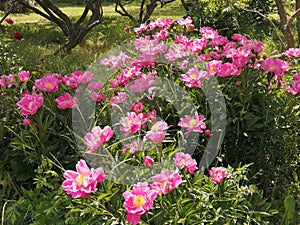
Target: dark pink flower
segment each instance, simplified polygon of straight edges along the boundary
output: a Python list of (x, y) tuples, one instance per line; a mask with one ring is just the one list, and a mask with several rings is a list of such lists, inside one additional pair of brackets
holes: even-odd
[(214, 183), (218, 183), (223, 181), (226, 176), (227, 178), (228, 173), (226, 169), (222, 167), (212, 167), (209, 171), (210, 177), (211, 175), (212, 180)]
[(127, 112), (127, 116), (122, 118), (121, 117), (120, 124), (123, 126), (119, 129), (124, 132), (125, 132), (125, 136), (127, 136), (132, 133), (136, 133), (137, 131), (141, 129), (142, 125), (147, 122), (147, 120), (142, 113), (137, 114), (134, 112)]
[(203, 133), (203, 131), (206, 127), (206, 124), (204, 123), (205, 117), (202, 115), (199, 116), (197, 112), (195, 112), (195, 118), (194, 118), (190, 116), (186, 116), (183, 118), (181, 118), (178, 124), (178, 126), (185, 128), (187, 128), (187, 130), (185, 133), (186, 135), (190, 133), (192, 131), (196, 132)]
[(300, 57), (300, 48), (289, 48), (285, 53), (286, 56), (289, 57)]
[(144, 164), (147, 166), (152, 166), (154, 164), (154, 160), (149, 156), (145, 156), (147, 157), (144, 157)]
[(101, 82), (95, 82), (97, 81), (93, 82), (92, 82), (88, 84), (88, 87), (90, 90), (97, 91), (101, 90), (104, 86), (105, 85)]
[(23, 37), (21, 33), (19, 32), (14, 32), (14, 38), (18, 40), (21, 40)]
[(64, 94), (65, 95), (59, 96), (59, 97), (55, 99), (55, 101), (57, 104), (58, 108), (62, 109), (63, 110), (64, 110), (68, 108), (72, 108), (76, 107), (76, 105), (78, 101), (79, 100), (75, 97), (73, 98), (68, 92)]
[(89, 151), (89, 153), (91, 153), (95, 152), (96, 149), (103, 144), (109, 141), (114, 134), (114, 132), (109, 126), (105, 126), (102, 130), (100, 126), (95, 126), (91, 131), (91, 133), (87, 133), (84, 138), (85, 140), (84, 144), (88, 147)]
[(164, 139), (167, 133), (168, 132), (164, 131), (168, 129), (168, 124), (166, 122), (162, 121), (157, 121), (151, 128), (151, 130), (146, 132), (146, 139), (150, 140), (154, 142), (162, 142)]
[(25, 94), (23, 98), (18, 102), (15, 104), (21, 108), (20, 113), (24, 116), (34, 115), (38, 110), (40, 108), (43, 106), (43, 94), (41, 93), (37, 94), (33, 94), (31, 95), (29, 94)]
[(30, 118), (26, 118), (23, 120), (23, 124), (26, 126), (30, 126), (32, 124), (32, 120)]
[(35, 81), (35, 87), (40, 90), (48, 92), (57, 92), (58, 90), (58, 86), (60, 82), (61, 84), (61, 80), (57, 79), (59, 78), (48, 76), (48, 77), (46, 76), (42, 78)]
[(71, 194), (73, 198), (84, 198), (88, 196), (89, 196), (89, 194), (97, 191), (97, 184), (105, 180), (106, 178), (104, 172), (102, 168), (93, 169), (93, 168), (90, 169), (87, 165), (85, 161), (86, 160), (80, 160), (76, 165), (76, 171), (69, 170), (65, 171), (64, 176), (66, 180), (62, 183), (63, 190), (65, 190), (67, 194)]
[(130, 223), (134, 225), (136, 225), (140, 219), (141, 215), (148, 211), (152, 208), (153, 204), (153, 202), (156, 198), (158, 194), (159, 193), (155, 190), (154, 190), (149, 187), (147, 182), (140, 182), (138, 183), (133, 185), (133, 186), (132, 190), (128, 190), (123, 193), (123, 196), (125, 200), (124, 202), (124, 206), (127, 213), (127, 215), (126, 220)]
[(101, 102), (105, 100), (106, 99), (106, 95), (102, 93), (97, 93), (99, 92), (92, 91), (89, 95), (89, 96), (93, 101), (97, 102)]
[(14, 24), (14, 22), (11, 18), (7, 17), (6, 19), (5, 17), (5, 22), (7, 22), (9, 24)]
[(30, 75), (30, 72), (28, 71), (22, 71), (18, 73), (18, 76), (21, 82), (24, 82), (29, 79)]
[(193, 174), (197, 168), (197, 164), (196, 160), (191, 157), (191, 155), (182, 153), (183, 152), (179, 152), (175, 154), (175, 160), (174, 162), (176, 166), (180, 168), (180, 169), (185, 168), (187, 169), (189, 173)]
[(166, 194), (170, 191), (174, 189), (179, 186), (182, 182), (182, 180), (180, 176), (177, 172), (173, 172), (171, 175), (170, 172), (167, 168), (166, 170), (163, 170), (160, 174), (156, 174), (153, 178), (154, 182), (151, 186), (151, 188), (156, 190), (162, 193), (162, 194)]

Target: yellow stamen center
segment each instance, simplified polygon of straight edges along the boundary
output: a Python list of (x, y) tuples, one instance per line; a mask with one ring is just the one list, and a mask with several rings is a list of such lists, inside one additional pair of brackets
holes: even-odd
[(145, 197), (141, 195), (136, 195), (138, 196), (135, 196), (133, 201), (133, 205), (136, 207), (144, 206), (146, 202)]
[(84, 179), (89, 175), (85, 174), (80, 174), (76, 179), (77, 184), (80, 184), (78, 185), (83, 186), (84, 182)]

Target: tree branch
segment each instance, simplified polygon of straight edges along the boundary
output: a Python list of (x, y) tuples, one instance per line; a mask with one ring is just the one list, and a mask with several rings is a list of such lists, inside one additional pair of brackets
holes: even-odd
[(295, 20), (293, 19), (296, 19), (299, 14), (300, 16), (300, 7), (290, 18), (285, 26), (288, 27), (290, 27), (291, 26), (293, 21)]
[[(122, 16), (126, 16), (130, 18), (130, 20), (131, 20), (136, 23), (139, 22), (135, 19), (137, 18), (135, 18), (129, 13), (128, 12), (125, 8), (123, 4), (122, 4), (120, 0), (117, 0), (116, 3), (115, 8), (115, 12), (119, 13)], [(120, 7), (122, 11), (118, 10), (118, 6)]]
[(281, 44), (284, 49), (286, 48), (286, 45), (280, 36), (280, 33), (279, 35), (278, 30), (276, 26), (267, 16), (256, 10), (241, 8), (240, 9), (244, 11), (249, 12), (255, 13), (259, 15), (265, 19), (270, 23), (274, 30)]

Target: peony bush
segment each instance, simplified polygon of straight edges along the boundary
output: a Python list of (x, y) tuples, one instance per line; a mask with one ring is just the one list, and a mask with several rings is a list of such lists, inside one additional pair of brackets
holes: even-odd
[[(43, 150), (32, 161), (39, 162), (41, 156), (47, 155), (63, 174), (64, 179), (60, 188), (66, 192), (58, 194), (67, 200), (65, 224), (113, 224), (268, 224), (266, 217), (272, 217), (277, 211), (272, 209), (260, 190), (248, 180), (249, 165), (241, 166), (235, 169), (222, 162), (223, 154), (217, 154), (213, 162), (202, 163), (200, 155), (206, 155), (210, 137), (217, 136), (218, 132), (215, 128), (212, 109), (206, 101), (205, 87), (214, 91), (221, 86), (224, 91), (224, 80), (237, 87), (247, 87), (253, 74), (258, 79), (262, 78), (259, 85), (263, 83), (275, 95), (279, 92), (298, 98), (300, 93), (299, 48), (288, 49), (280, 58), (266, 57), (263, 43), (251, 40), (245, 35), (235, 34), (230, 38), (221, 35), (211, 27), (201, 27), (198, 31), (188, 16), (174, 21), (170, 18), (157, 20), (133, 29), (133, 47), (95, 62), (89, 71), (75, 71), (69, 75), (54, 73), (38, 74), (22, 71), (15, 75), (9, 74), (0, 76), (1, 93), (9, 94), (14, 88), (20, 92), (15, 102), (26, 130), (34, 133)], [(48, 141), (55, 142), (58, 136), (73, 146), (74, 151), (63, 154), (57, 153), (60, 143), (55, 148), (45, 147)], [(37, 146), (22, 143), (27, 151), (33, 151)], [(63, 157), (77, 155), (62, 165)], [(180, 87), (188, 96), (178, 94)], [(74, 171), (72, 167), (76, 158), (79, 158)], [(210, 81), (217, 78), (221, 85)], [(20, 143), (25, 136), (18, 135)], [(47, 132), (59, 134), (51, 137)], [(109, 73), (109, 78), (101, 76)], [(95, 110), (86, 112), (86, 108)], [(173, 106), (180, 103), (180, 108)], [(243, 98), (243, 92), (238, 97)]]

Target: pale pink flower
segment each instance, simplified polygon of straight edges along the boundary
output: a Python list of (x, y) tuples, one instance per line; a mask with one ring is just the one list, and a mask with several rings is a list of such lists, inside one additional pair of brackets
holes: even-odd
[(168, 129), (168, 124), (166, 122), (162, 121), (157, 121), (151, 128), (151, 130), (146, 132), (146, 139), (150, 140), (154, 142), (162, 142), (167, 134), (166, 130)]
[(186, 135), (190, 133), (192, 131), (196, 132), (203, 133), (203, 130), (206, 129), (206, 124), (204, 123), (205, 117), (202, 115), (199, 116), (197, 112), (195, 112), (195, 118), (186, 115), (184, 118), (181, 118), (178, 124), (178, 126), (185, 128), (187, 128), (187, 130), (185, 133)]
[(286, 91), (292, 94), (293, 95), (300, 94), (300, 74), (298, 74), (294, 76), (295, 80), (294, 83), (290, 86), (286, 87)]
[(108, 103), (112, 106), (116, 106), (117, 104), (122, 103), (126, 101), (127, 96), (126, 92), (118, 92), (117, 95), (116, 95), (110, 99)]
[(168, 51), (164, 56), (165, 58), (171, 62), (177, 61), (178, 59), (185, 58), (189, 56), (189, 52), (186, 51), (186, 49), (185, 45), (181, 44), (172, 44), (168, 50)]
[(0, 83), (4, 83), (0, 85), (4, 87), (6, 84), (6, 87), (11, 88), (14, 83), (16, 85), (17, 84), (15, 79), (13, 75), (11, 74), (7, 75), (3, 75), (0, 77), (4, 80)]
[(300, 48), (289, 48), (285, 53), (284, 52), (285, 56), (290, 57), (300, 57)]
[(88, 84), (88, 88), (91, 90), (95, 91), (99, 91), (99, 90), (103, 89), (104, 85), (102, 82), (100, 82), (94, 81), (96, 82), (92, 82)]
[(102, 93), (97, 93), (99, 92), (92, 91), (89, 95), (89, 96), (93, 101), (97, 102), (101, 102), (105, 100), (106, 99), (106, 95)]
[(18, 73), (19, 80), (22, 82), (24, 82), (28, 80), (30, 76), (30, 72), (28, 71), (22, 71)]
[(154, 175), (153, 179), (154, 181), (155, 182), (151, 185), (151, 189), (157, 190), (163, 194), (167, 194), (170, 191), (174, 189), (179, 186), (182, 182), (182, 180), (178, 172), (173, 172), (171, 175), (170, 172), (167, 168), (166, 170), (164, 170), (159, 174)]
[(146, 23), (144, 23), (139, 26), (141, 27), (138, 27), (134, 28), (134, 32), (137, 34), (141, 33), (148, 29), (148, 27)]
[(209, 174), (212, 179), (213, 182), (215, 183), (219, 183), (223, 181), (226, 176), (227, 178), (228, 173), (226, 169), (227, 168), (219, 167), (213, 167), (209, 170)]
[(26, 126), (30, 126), (32, 124), (32, 120), (30, 118), (26, 118), (23, 120), (23, 124)]
[(134, 81), (129, 87), (130, 90), (137, 93), (139, 92), (143, 92), (149, 89), (155, 82), (155, 80), (151, 73), (150, 75), (141, 76), (141, 77), (135, 80)]
[(76, 107), (76, 105), (78, 101), (79, 100), (75, 97), (73, 98), (67, 91), (64, 95), (60, 96), (59, 97), (55, 99), (55, 101), (57, 104), (58, 108), (62, 109), (63, 110), (64, 110), (68, 108), (72, 108)]
[(153, 165), (154, 164), (154, 160), (149, 156), (145, 156), (147, 157), (144, 157), (144, 162), (145, 166), (147, 166), (148, 167)]
[(183, 25), (181, 26), (188, 27), (189, 29), (193, 29), (196, 27), (191, 23), (193, 22), (191, 17), (189, 15), (188, 17), (184, 19), (185, 18), (180, 18), (176, 21), (177, 23), (178, 24)]
[(98, 147), (109, 141), (114, 134), (114, 132), (109, 126), (105, 126), (102, 130), (100, 126), (95, 126), (91, 131), (91, 133), (87, 133), (84, 138), (85, 140), (84, 144), (88, 147), (89, 151), (89, 153), (93, 153)]
[(186, 48), (194, 53), (199, 53), (206, 47), (207, 43), (207, 39), (205, 38), (200, 38), (202, 39), (197, 38), (197, 39), (192, 40), (186, 43)]
[(80, 84), (84, 84), (90, 82), (93, 78), (94, 76), (95, 75), (88, 71), (85, 71), (80, 78), (79, 82)]
[(133, 186), (132, 190), (128, 190), (123, 193), (123, 196), (125, 200), (124, 202), (124, 206), (127, 213), (127, 215), (126, 220), (130, 223), (134, 225), (136, 225), (140, 219), (141, 215), (148, 211), (152, 208), (153, 204), (153, 202), (156, 198), (158, 194), (157, 190), (150, 189), (147, 182), (140, 182), (138, 183), (133, 185)]
[(183, 76), (179, 79), (183, 81), (184, 81), (186, 86), (191, 88), (195, 86), (199, 88), (203, 87), (202, 86), (201, 81), (209, 77), (209, 73), (207, 71), (201, 70), (199, 71), (198, 67), (196, 66), (189, 70), (184, 74), (181, 75)]
[(197, 168), (197, 164), (196, 160), (192, 158), (190, 154), (184, 154), (183, 152), (179, 152), (175, 154), (175, 159), (174, 161), (175, 165), (181, 169), (185, 168), (186, 169), (187, 169), (189, 173), (193, 174)]
[(127, 149), (130, 153), (134, 153), (142, 150), (144, 145), (144, 143), (142, 141), (138, 143), (136, 141), (132, 141), (134, 142), (127, 144), (123, 146), (122, 150), (122, 154), (126, 154)]
[(135, 133), (140, 130), (143, 124), (146, 123), (147, 120), (142, 113), (137, 114), (134, 112), (127, 112), (127, 116), (122, 118), (121, 117), (120, 124), (123, 126), (119, 129), (124, 132), (125, 132), (125, 136), (127, 136), (131, 133)]
[(27, 116), (36, 114), (37, 110), (43, 106), (43, 101), (44, 101), (42, 92), (38, 94), (34, 94), (30, 95), (31, 94), (25, 94), (21, 100), (16, 103), (16, 105), (20, 107), (21, 109), (20, 111), (23, 116)]
[(57, 92), (58, 90), (58, 86), (60, 82), (61, 84), (61, 80), (58, 79), (54, 77), (50, 77), (50, 76), (48, 77), (44, 77), (35, 81), (35, 87), (40, 90), (48, 92)]
[(87, 197), (91, 193), (93, 193), (97, 191), (97, 184), (105, 180), (106, 178), (103, 169), (99, 167), (99, 168), (96, 169), (92, 168), (91, 169), (87, 166), (86, 162), (82, 158), (76, 165), (76, 171), (68, 170), (64, 172), (64, 178), (66, 179), (62, 184), (63, 189), (67, 194), (71, 194), (73, 199), (74, 198), (83, 198)]
[(167, 38), (168, 34), (168, 30), (164, 29), (165, 30), (159, 30), (161, 31), (157, 32), (153, 35), (152, 36), (155, 40), (160, 41), (165, 40)]
[(204, 38), (208, 39), (212, 39), (218, 35), (218, 31), (213, 29), (214, 28), (208, 27), (202, 27), (201, 29), (200, 27), (200, 32)]

